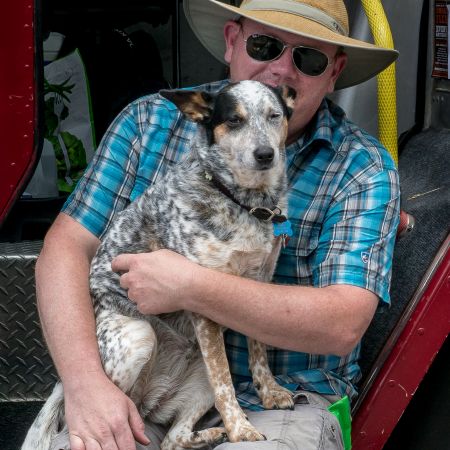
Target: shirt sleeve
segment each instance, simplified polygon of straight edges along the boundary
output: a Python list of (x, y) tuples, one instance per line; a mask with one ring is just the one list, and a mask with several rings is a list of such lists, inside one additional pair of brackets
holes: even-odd
[(133, 112), (133, 104), (130, 104), (113, 122), (104, 136), (93, 158), (76, 188), (66, 201), (62, 211), (76, 220), (96, 236), (100, 238), (102, 234), (107, 228), (115, 212), (124, 209), (129, 203), (130, 193), (135, 181), (138, 159), (139, 133)]
[(348, 192), (344, 192), (331, 204), (322, 227), (315, 256), (313, 276), (314, 285), (322, 287), (335, 284), (347, 284), (362, 287), (375, 293), (383, 302), (390, 303), (389, 290), (390, 286), (393, 252), (399, 218), (400, 198), (398, 174), (395, 169), (385, 169), (355, 182)]
[[(190, 141), (195, 130), (195, 126), (192, 122), (181, 119), (181, 114), (176, 106), (157, 94), (152, 94), (136, 100), (126, 107), (113, 122), (106, 133), (79, 183), (64, 205), (62, 211), (76, 220), (100, 239), (107, 230), (115, 214), (123, 210), (160, 176), (163, 175), (169, 165), (177, 161), (188, 150)], [(219, 82), (203, 85), (202, 89), (215, 92), (228, 83), (227, 79)]]

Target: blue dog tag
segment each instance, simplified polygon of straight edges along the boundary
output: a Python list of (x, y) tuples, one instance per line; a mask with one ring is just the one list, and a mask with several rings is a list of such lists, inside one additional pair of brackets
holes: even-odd
[(292, 226), (290, 221), (286, 220), (285, 222), (281, 223), (274, 223), (273, 226), (274, 236), (277, 237), (281, 235), (285, 235), (291, 237), (293, 234)]

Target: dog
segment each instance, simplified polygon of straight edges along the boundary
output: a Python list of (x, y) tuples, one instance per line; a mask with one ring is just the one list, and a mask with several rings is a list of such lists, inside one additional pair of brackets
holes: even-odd
[[(175, 450), (215, 445), (227, 439), (231, 442), (265, 440), (264, 436), (251, 425), (237, 402), (226, 357), (223, 336), (224, 327), (200, 315), (185, 311), (155, 316), (143, 316), (128, 298), (127, 293), (120, 285), (120, 275), (111, 270), (111, 260), (121, 253), (138, 253), (167, 249), (175, 251), (203, 266), (236, 275), (267, 282), (271, 280), (285, 233), (276, 238), (273, 228), (286, 223), (286, 194), (285, 147), (289, 119), (295, 100), (295, 91), (287, 86), (274, 88), (255, 81), (243, 81), (228, 85), (215, 94), (202, 91), (174, 90), (161, 91), (160, 95), (173, 102), (186, 117), (198, 124), (196, 136), (189, 154), (117, 216), (101, 243), (91, 264), (90, 287), (96, 318), (98, 344), (105, 372), (137, 405), (141, 415), (153, 422), (171, 426), (161, 446), (161, 450)], [(293, 408), (292, 393), (277, 384), (268, 366), (265, 345), (249, 338), (249, 365), (255, 386), (265, 408)], [(30, 429), (21, 450), (48, 450), (52, 437), (64, 427), (62, 384), (58, 383)], [(194, 425), (214, 405), (220, 414), (225, 426), (193, 431)]]

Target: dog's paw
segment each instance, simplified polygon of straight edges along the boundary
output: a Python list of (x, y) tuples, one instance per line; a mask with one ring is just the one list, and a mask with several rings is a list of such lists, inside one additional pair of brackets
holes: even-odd
[(227, 431), (229, 441), (233, 443), (243, 441), (259, 441), (266, 440), (266, 437), (254, 428), (247, 419), (243, 418), (243, 419), (238, 421), (232, 429)]
[(160, 450), (171, 450), (194, 449), (204, 448), (211, 445), (216, 446), (228, 440), (225, 428), (221, 427), (215, 427), (197, 431), (190, 431), (183, 429), (178, 432), (169, 431), (162, 443), (161, 442)]
[(294, 405), (293, 396), (292, 392), (285, 388), (277, 384), (275, 384), (268, 387), (258, 390), (259, 396), (265, 409), (289, 409), (294, 410)]
[[(204, 430), (196, 431), (192, 432), (192, 436), (191, 441), (194, 444), (201, 444), (218, 445), (228, 440), (226, 431), (224, 427), (213, 427)], [(196, 446), (191, 448), (197, 448)]]

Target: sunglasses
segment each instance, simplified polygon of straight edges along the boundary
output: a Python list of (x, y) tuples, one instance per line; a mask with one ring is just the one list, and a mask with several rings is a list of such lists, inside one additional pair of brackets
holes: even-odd
[[(243, 40), (246, 42), (246, 50), (249, 56), (255, 60), (263, 62), (269, 62), (278, 59), (283, 53), (286, 48), (291, 47), (277, 38), (261, 34), (251, 34), (248, 38)], [(308, 76), (316, 77), (324, 73), (330, 63), (330, 59), (325, 53), (313, 48), (302, 46), (294, 46), (292, 49), (292, 59), (295, 66), (300, 72)]]

